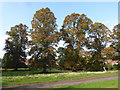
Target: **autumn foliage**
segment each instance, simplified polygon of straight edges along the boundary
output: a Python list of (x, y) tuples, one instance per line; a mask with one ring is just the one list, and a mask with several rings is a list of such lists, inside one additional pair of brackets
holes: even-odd
[(56, 23), (56, 19), (53, 13), (54, 12), (51, 12), (49, 8), (43, 8), (39, 10), (34, 14), (33, 20), (31, 21), (32, 25), (32, 31), (31, 29), (30, 33), (31, 41), (30, 39), (29, 44), (31, 48), (29, 53), (32, 57), (30, 59), (30, 67), (31, 69), (35, 69), (42, 68), (44, 73), (48, 69), (49, 67), (49, 69), (53, 67), (55, 67), (56, 63), (56, 58), (55, 60), (56, 54), (56, 49), (54, 47), (58, 42), (58, 35), (56, 29), (57, 24)]
[(28, 35), (27, 31), (28, 27), (26, 25), (20, 24), (18, 25), (13, 26), (15, 27), (11, 27), (10, 31), (7, 32), (7, 35), (9, 35), (8, 39), (6, 39), (6, 43), (4, 44), (6, 44), (4, 49), (6, 52), (4, 55), (3, 60), (3, 64), (2, 62), (3, 66), (7, 69), (8, 68), (15, 68), (13, 69), (17, 70), (17, 68), (21, 67), (25, 67), (25, 66), (24, 62), (27, 56), (26, 51), (25, 51), (27, 48), (27, 43), (28, 39), (27, 35)]
[[(117, 57), (119, 58), (116, 59), (119, 59), (120, 51), (120, 24), (116, 25), (113, 29), (114, 30), (109, 30), (109, 28), (102, 23), (97, 22), (93, 23), (93, 21), (84, 14), (74, 13), (71, 14), (66, 16), (60, 29), (60, 30), (57, 29), (56, 18), (53, 12), (48, 8), (43, 8), (37, 11), (36, 11), (31, 22), (32, 28), (27, 32), (28, 27), (26, 25), (20, 24), (13, 27), (11, 29), (8, 33), (9, 37), (6, 41), (6, 44), (5, 49), (6, 53), (4, 56), (4, 66), (7, 67), (7, 62), (11, 63), (15, 62), (15, 66), (12, 66), (17, 69), (17, 62), (22, 62), (27, 58), (25, 50), (28, 49), (27, 55), (29, 55), (30, 56), (29, 61), (29, 68), (32, 70), (41, 69), (44, 71), (42, 72), (47, 72), (47, 69), (57, 68), (64, 69), (69, 69), (73, 71), (84, 70), (89, 70), (94, 71), (103, 70), (104, 63), (106, 59), (111, 59)], [(64, 41), (64, 47), (58, 47), (59, 40), (60, 41)]]

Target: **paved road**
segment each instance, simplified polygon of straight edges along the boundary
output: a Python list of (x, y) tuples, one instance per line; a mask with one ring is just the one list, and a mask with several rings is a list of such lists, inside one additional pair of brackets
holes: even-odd
[(67, 85), (81, 84), (90, 82), (94, 82), (107, 80), (118, 79), (118, 75), (116, 74), (117, 75), (112, 75), (100, 76), (85, 78), (78, 79), (68, 80), (55, 81), (51, 82), (45, 82), (41, 83), (31, 84), (24, 85), (11, 87), (3, 87), (6, 88), (13, 88), (17, 90), (19, 90), (21, 88), (50, 88), (62, 86)]

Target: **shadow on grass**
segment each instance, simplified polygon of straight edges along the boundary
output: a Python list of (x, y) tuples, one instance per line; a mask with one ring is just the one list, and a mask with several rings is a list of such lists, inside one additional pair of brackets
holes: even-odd
[(50, 72), (36, 72), (32, 74), (48, 74), (59, 73), (64, 73), (61, 71), (62, 72), (58, 71), (60, 72), (56, 71), (57, 72), (54, 71)]
[(58, 73), (62, 73), (66, 71), (60, 70), (50, 70), (47, 72), (43, 72), (40, 70), (33, 71), (31, 70), (17, 70), (19, 71), (10, 70), (4, 71), (6, 70), (2, 70), (2, 76), (23, 76), (27, 75), (40, 74), (49, 74)]

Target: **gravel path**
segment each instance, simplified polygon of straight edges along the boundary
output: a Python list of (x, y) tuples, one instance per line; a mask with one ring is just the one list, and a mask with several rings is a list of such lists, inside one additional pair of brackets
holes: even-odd
[(86, 78), (77, 79), (69, 80), (54, 81), (52, 82), (47, 82), (32, 84), (22, 85), (11, 87), (3, 87), (6, 88), (15, 88), (13, 89), (17, 88), (15, 89), (17, 90), (21, 88), (50, 88), (62, 86), (67, 85), (81, 84), (90, 82), (94, 82), (107, 80), (118, 79), (118, 74), (114, 75), (99, 76)]

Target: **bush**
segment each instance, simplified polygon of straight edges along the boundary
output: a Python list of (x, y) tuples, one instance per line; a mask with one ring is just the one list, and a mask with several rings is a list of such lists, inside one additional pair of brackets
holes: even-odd
[(118, 64), (116, 65), (117, 64), (113, 65), (113, 70), (118, 70)]
[(108, 63), (105, 65), (105, 68), (108, 70), (112, 70), (113, 67), (112, 64)]

